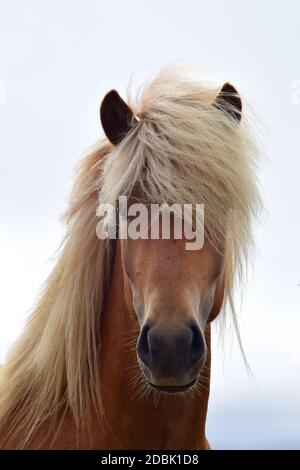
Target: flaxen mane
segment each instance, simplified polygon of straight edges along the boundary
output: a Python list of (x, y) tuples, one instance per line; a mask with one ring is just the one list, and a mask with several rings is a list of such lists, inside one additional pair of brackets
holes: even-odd
[(0, 393), (0, 429), (7, 428), (6, 443), (18, 437), (24, 444), (42, 422), (65, 411), (72, 413), (79, 427), (88, 423), (93, 405), (101, 410), (101, 386), (99, 374), (100, 338), (99, 320), (106, 287), (109, 281), (109, 243), (96, 239), (96, 210), (99, 202), (115, 203), (119, 196), (129, 194), (134, 187), (138, 187), (144, 198), (152, 202), (205, 203), (205, 234), (214, 246), (225, 254), (226, 303), (233, 307), (232, 297), (234, 282), (243, 278), (252, 241), (251, 223), (259, 208), (260, 203), (255, 176), (257, 149), (244, 114), (240, 125), (212, 104), (220, 89), (184, 75), (180, 69), (175, 67), (164, 70), (144, 88), (135, 102), (131, 103), (139, 122), (121, 143), (115, 147), (103, 140), (90, 151), (80, 166), (66, 216), (67, 232), (56, 267), (50, 275), (22, 334), (12, 349), (1, 372)]

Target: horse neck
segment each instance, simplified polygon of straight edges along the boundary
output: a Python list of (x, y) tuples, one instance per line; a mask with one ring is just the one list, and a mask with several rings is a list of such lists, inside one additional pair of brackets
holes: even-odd
[(128, 310), (124, 297), (124, 278), (121, 259), (120, 244), (117, 240), (116, 245), (110, 285), (104, 304), (101, 321), (101, 354), (100, 361), (101, 391), (103, 407), (103, 418), (97, 444), (98, 448), (145, 449), (207, 448), (207, 442), (205, 436), (205, 423), (209, 391), (210, 367), (210, 329), (208, 325), (206, 332), (206, 337), (208, 349), (208, 356), (204, 370), (201, 388), (183, 396), (156, 394), (152, 391), (144, 393), (142, 378), (136, 380), (139, 371), (134, 344), (129, 340), (138, 337), (138, 322)]

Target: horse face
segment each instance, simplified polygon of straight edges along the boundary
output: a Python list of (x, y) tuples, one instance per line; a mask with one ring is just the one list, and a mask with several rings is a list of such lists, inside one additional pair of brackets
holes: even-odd
[(204, 334), (205, 325), (218, 314), (222, 304), (224, 292), (224, 268), (222, 256), (215, 251), (206, 240), (201, 250), (193, 251), (186, 250), (186, 238), (180, 239), (125, 239), (121, 240), (122, 259), (125, 278), (125, 296), (129, 308), (137, 317), (140, 327), (137, 349), (138, 362), (144, 375), (151, 385), (159, 390), (169, 392), (180, 392), (186, 390), (195, 383), (206, 361), (207, 349)]
[[(187, 240), (183, 239), (133, 239), (121, 240), (123, 263), (125, 274), (125, 292), (129, 308), (134, 311), (140, 324), (140, 332), (137, 349), (138, 359), (143, 373), (152, 385), (163, 390), (174, 391), (181, 391), (193, 384), (205, 363), (207, 351), (204, 335), (205, 324), (217, 315), (222, 304), (224, 291), (224, 273), (223, 258), (206, 242), (200, 251), (189, 251), (184, 248)], [(134, 112), (113, 89), (105, 97), (101, 105), (100, 111), (102, 126), (109, 141), (116, 146), (139, 124)], [(238, 124), (241, 118), (242, 104), (240, 97), (232, 85), (225, 83), (212, 104), (229, 118), (232, 123)]]

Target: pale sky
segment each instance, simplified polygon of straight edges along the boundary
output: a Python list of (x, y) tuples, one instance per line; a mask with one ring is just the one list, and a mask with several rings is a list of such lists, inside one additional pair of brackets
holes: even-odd
[(262, 139), (267, 156), (259, 173), (266, 212), (255, 231), (258, 251), (241, 312), (241, 329), (244, 345), (256, 382), (249, 379), (235, 343), (226, 335), (223, 347), (217, 352), (217, 335), (212, 336), (214, 347), (211, 390), (207, 426), (207, 436), (213, 448), (300, 449), (300, 258), (298, 242), (300, 237), (299, 202), (300, 145), (299, 140), (300, 110), (300, 66), (299, 57), (300, 5), (297, 0), (263, 2), (256, 0), (236, 0), (200, 2), (195, 0), (172, 0), (144, 2), (134, 0), (105, 2), (98, 0), (74, 1), (0, 0), (0, 304), (0, 361), (4, 361), (6, 352), (19, 334), (40, 286), (53, 264), (52, 257), (65, 231), (58, 218), (65, 208), (75, 166), (83, 152), (100, 137), (99, 104), (104, 94), (115, 87), (124, 95), (131, 75), (137, 84), (157, 72), (162, 66), (180, 60), (198, 64), (224, 81), (231, 81), (240, 91), (249, 94), (264, 128)]

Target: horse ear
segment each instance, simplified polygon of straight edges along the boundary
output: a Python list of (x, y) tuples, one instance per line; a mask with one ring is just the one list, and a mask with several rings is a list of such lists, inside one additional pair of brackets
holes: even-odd
[(110, 142), (115, 145), (120, 143), (137, 121), (132, 110), (130, 108), (120, 96), (116, 90), (112, 90), (106, 94), (101, 104), (100, 111), (101, 124), (106, 135)]
[(221, 110), (234, 119), (239, 123), (241, 119), (242, 106), (242, 102), (240, 97), (236, 89), (229, 83), (225, 83), (219, 93), (214, 103), (214, 106)]

